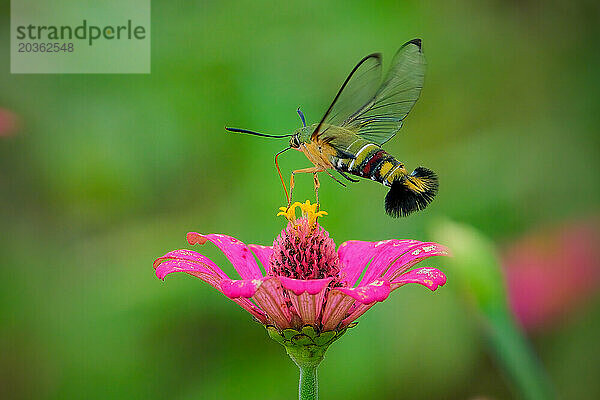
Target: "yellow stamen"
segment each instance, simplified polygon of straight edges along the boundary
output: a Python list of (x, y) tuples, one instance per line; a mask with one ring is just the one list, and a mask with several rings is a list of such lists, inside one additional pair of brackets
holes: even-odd
[(320, 217), (329, 214), (324, 211), (317, 211), (319, 204), (310, 204), (309, 199), (304, 203), (296, 202), (292, 204), (289, 208), (285, 207), (280, 207), (280, 211), (276, 216), (284, 216), (287, 220), (291, 222), (295, 225), (296, 221), (296, 208), (300, 208), (303, 217), (307, 219), (310, 225), (315, 225), (319, 216)]

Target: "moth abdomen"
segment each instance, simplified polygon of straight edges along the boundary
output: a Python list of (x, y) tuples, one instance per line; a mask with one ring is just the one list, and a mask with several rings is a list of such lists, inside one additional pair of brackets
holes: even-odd
[(363, 139), (359, 139), (352, 143), (344, 152), (349, 154), (353, 157), (335, 158), (332, 163), (336, 169), (357, 176), (377, 181), (387, 186), (391, 186), (391, 182), (386, 184), (386, 178), (389, 172), (399, 166), (402, 167), (402, 164), (378, 145)]
[(432, 171), (424, 167), (417, 167), (411, 174), (395, 177), (391, 184), (391, 187), (385, 199), (385, 205), (386, 213), (393, 217), (407, 216), (415, 211), (422, 210), (432, 201), (437, 193), (439, 185), (437, 175)]

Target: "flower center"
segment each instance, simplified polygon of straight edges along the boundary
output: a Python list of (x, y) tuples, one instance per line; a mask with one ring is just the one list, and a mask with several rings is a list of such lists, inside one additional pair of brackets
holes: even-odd
[[(339, 258), (335, 249), (335, 244), (327, 232), (317, 222), (318, 217), (328, 214), (324, 211), (317, 211), (318, 204), (311, 204), (308, 200), (304, 203), (297, 202), (288, 208), (282, 206), (278, 215), (283, 215), (288, 221), (288, 225), (275, 240), (273, 246), (273, 252), (270, 258), (271, 269), (270, 274), (298, 279), (319, 279), (338, 276), (339, 271)], [(299, 218), (295, 216), (297, 207), (301, 210), (302, 214)]]

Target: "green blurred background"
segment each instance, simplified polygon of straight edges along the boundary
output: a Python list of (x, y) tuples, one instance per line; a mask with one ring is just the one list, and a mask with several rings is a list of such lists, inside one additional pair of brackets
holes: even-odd
[[(321, 221), (336, 241), (396, 238), (430, 239), (429, 227), (442, 217), (472, 225), (496, 242), (500, 252), (526, 236), (599, 215), (600, 54), (597, 42), (600, 32), (600, 10), (595, 1), (461, 1), (453, 2), (242, 1), (152, 2), (152, 73), (148, 75), (10, 75), (9, 70), (9, 1), (0, 2), (0, 107), (18, 120), (0, 136), (0, 270), (4, 282), (0, 291), (0, 398), (15, 399), (276, 399), (297, 397), (297, 370), (280, 347), (244, 311), (199, 280), (184, 274), (169, 276), (164, 283), (155, 277), (151, 262), (169, 250), (186, 247), (185, 234), (190, 231), (227, 233), (249, 243), (270, 244), (284, 224), (274, 213), (286, 202), (273, 163), (273, 155), (285, 142), (224, 133), (224, 124), (273, 133), (289, 133), (300, 125), (295, 108), (301, 106), (309, 122), (318, 121), (348, 72), (361, 57), (376, 50), (384, 53), (384, 67), (400, 44), (420, 36), (429, 65), (423, 93), (399, 135), (385, 147), (412, 168), (422, 164), (438, 172), (441, 183), (439, 195), (426, 211), (402, 220), (391, 219), (383, 212), (384, 187), (365, 181), (345, 189), (322, 175), (321, 207), (331, 214)], [(405, 287), (361, 318), (359, 325), (331, 347), (320, 370), (322, 399), (431, 399), (514, 398), (519, 394), (485, 347), (473, 308), (467, 307), (444, 259), (429, 260), (448, 274), (448, 285), (432, 294), (421, 287)], [(561, 398), (600, 398), (600, 354), (597, 343), (600, 332), (600, 303), (593, 287), (583, 300), (561, 310), (560, 320), (527, 333)], [(283, 173), (309, 165), (301, 153), (282, 157)], [(296, 199), (313, 198), (311, 176), (297, 178)], [(209, 244), (200, 250), (230, 273), (234, 268)], [(572, 266), (566, 262), (558, 275), (559, 288)]]

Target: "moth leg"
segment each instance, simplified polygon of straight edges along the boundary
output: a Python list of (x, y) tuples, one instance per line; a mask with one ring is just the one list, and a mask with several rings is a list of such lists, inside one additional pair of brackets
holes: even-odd
[(327, 170), (324, 170), (324, 172), (325, 172), (333, 179), (337, 182), (344, 187), (346, 187), (346, 184), (345, 184), (339, 180), (334, 176)]
[(311, 173), (316, 174), (316, 173), (324, 171), (325, 170), (319, 167), (316, 166), (292, 171), (290, 181), (290, 197), (289, 199), (287, 208), (289, 209), (291, 205), (292, 199), (292, 195), (294, 187), (295, 181), (294, 183), (294, 178), (295, 174), (300, 173)]
[(316, 171), (313, 175), (314, 179), (315, 196), (317, 207), (317, 211), (319, 211), (320, 206), (318, 194), (318, 191), (320, 187), (320, 183), (319, 181), (317, 172)]
[(343, 171), (337, 170), (336, 171), (347, 180), (351, 182), (355, 183), (359, 182), (359, 180), (351, 178), (345, 173)]

